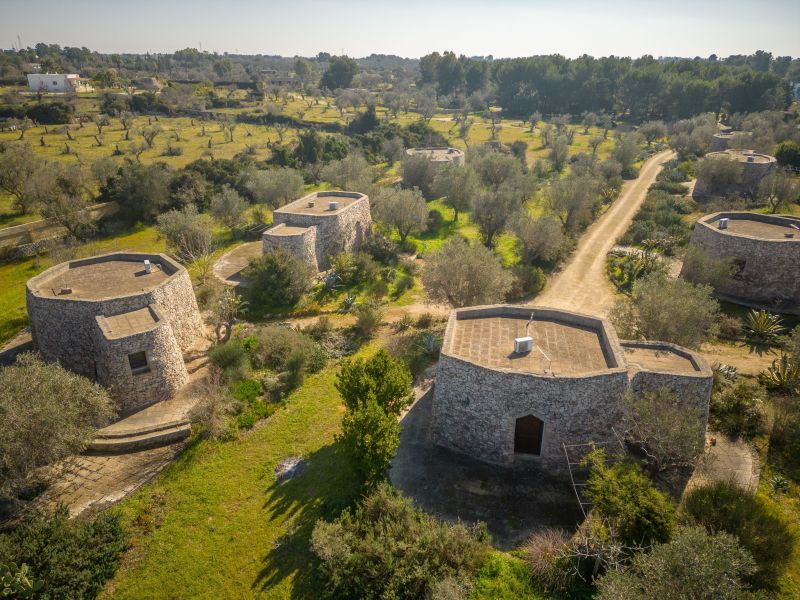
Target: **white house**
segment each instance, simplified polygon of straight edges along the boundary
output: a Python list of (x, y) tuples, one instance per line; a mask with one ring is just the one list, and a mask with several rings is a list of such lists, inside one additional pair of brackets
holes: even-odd
[(57, 93), (91, 91), (91, 87), (82, 83), (78, 74), (70, 74), (32, 73), (27, 75), (29, 87), (32, 92)]

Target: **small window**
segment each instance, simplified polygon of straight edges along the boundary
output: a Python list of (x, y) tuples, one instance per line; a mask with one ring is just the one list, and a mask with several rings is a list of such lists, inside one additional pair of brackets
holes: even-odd
[(149, 372), (150, 370), (145, 351), (140, 351), (128, 355), (128, 358), (131, 370), (134, 375)]
[(743, 272), (744, 272), (746, 265), (746, 259), (734, 259), (732, 262), (732, 270), (731, 275), (733, 279), (738, 280), (743, 280), (744, 278)]

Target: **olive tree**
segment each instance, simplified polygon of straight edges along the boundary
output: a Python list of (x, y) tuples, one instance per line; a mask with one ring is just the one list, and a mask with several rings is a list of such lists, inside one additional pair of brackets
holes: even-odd
[(209, 253), (213, 246), (213, 221), (208, 215), (200, 214), (194, 204), (189, 204), (181, 210), (171, 210), (157, 217), (157, 231), (167, 240), (167, 246), (171, 253), (183, 262), (194, 261), (196, 257)]
[(561, 225), (555, 217), (547, 217), (533, 218), (525, 211), (521, 211), (513, 221), (512, 228), (517, 238), (522, 260), (527, 264), (553, 261), (561, 255), (565, 242), (565, 236)]
[(495, 241), (496, 236), (506, 230), (512, 218), (521, 208), (524, 202), (525, 192), (516, 187), (511, 183), (507, 183), (494, 190), (485, 190), (473, 199), (472, 219), (478, 227), (486, 247), (492, 247)]
[(36, 184), (36, 176), (43, 167), (44, 162), (27, 143), (13, 143), (4, 147), (0, 145), (0, 190), (12, 196), (12, 202), (15, 209), (22, 214), (27, 214), (33, 211), (40, 198), (39, 188)]
[(462, 237), (452, 237), (437, 251), (432, 253), (427, 259), (422, 275), (423, 284), (427, 295), (433, 302), (446, 303), (456, 308), (473, 305), (496, 303), (504, 299), (512, 284), (512, 274), (503, 268), (500, 258), (491, 250), (481, 245), (469, 245)]
[(707, 285), (695, 285), (681, 278), (672, 280), (660, 272), (656, 272), (634, 283), (631, 297), (620, 300), (612, 310), (611, 319), (621, 337), (632, 339), (640, 338), (670, 342), (692, 348), (697, 348), (715, 333), (719, 309), (719, 305), (711, 296), (712, 288)]
[(428, 216), (428, 209), (422, 194), (418, 189), (402, 189), (391, 187), (382, 189), (376, 197), (373, 212), (375, 219), (382, 223), (387, 227), (396, 231), (400, 238), (401, 243), (405, 243), (408, 236), (413, 233), (418, 233), (424, 230)]
[(106, 389), (83, 377), (65, 370), (56, 363), (47, 363), (33, 353), (19, 355), (14, 365), (0, 369), (0, 497), (8, 497), (25, 486), (35, 469), (55, 462), (67, 456), (82, 452), (92, 440), (96, 429), (107, 424), (116, 413)]
[(403, 183), (404, 187), (410, 188), (417, 187), (425, 198), (431, 198), (432, 196), (434, 179), (437, 167), (425, 155), (407, 155), (403, 160), (401, 170)]
[(454, 210), (453, 223), (458, 221), (459, 212), (468, 210), (479, 192), (479, 182), (476, 172), (470, 167), (451, 165), (440, 168), (434, 179), (433, 189), (436, 196), (443, 197), (446, 204)]
[(280, 207), (302, 195), (304, 190), (304, 181), (302, 175), (296, 170), (289, 167), (279, 167), (260, 170), (254, 169), (248, 172), (245, 178), (245, 188), (255, 203), (267, 205), (274, 209)]
[(210, 211), (212, 215), (227, 227), (232, 230), (240, 226), (245, 222), (246, 218), (247, 203), (236, 190), (228, 186), (224, 186), (221, 192), (213, 196), (210, 205)]
[(779, 169), (765, 176), (759, 183), (757, 196), (759, 200), (767, 204), (772, 214), (776, 213), (787, 204), (791, 202), (796, 202), (800, 197), (800, 186), (797, 184), (793, 175), (790, 170)]
[(593, 211), (600, 198), (598, 191), (601, 186), (595, 178), (584, 176), (569, 176), (555, 181), (545, 190), (545, 198), (552, 212), (560, 219), (563, 226), (570, 231), (577, 231), (591, 223)]
[(698, 180), (704, 181), (708, 189), (713, 191), (715, 195), (727, 196), (733, 193), (742, 184), (743, 165), (737, 161), (724, 158), (705, 158), (697, 162), (696, 168)]

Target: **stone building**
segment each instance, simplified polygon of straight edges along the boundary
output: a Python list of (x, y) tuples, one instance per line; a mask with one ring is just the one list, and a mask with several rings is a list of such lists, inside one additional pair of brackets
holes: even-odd
[(699, 408), (706, 421), (713, 375), (700, 357), (684, 348), (660, 342), (620, 342), (610, 324), (602, 319), (559, 310), (521, 306), (495, 305), (453, 310), (447, 325), (436, 376), (431, 431), (433, 442), (492, 464), (511, 465), (527, 461), (548, 471), (566, 470), (564, 445), (617, 442), (613, 428), (619, 428), (625, 409), (624, 397), (627, 392), (642, 393), (667, 387), (687, 406)]
[(722, 131), (713, 135), (709, 148), (709, 152), (715, 152), (724, 151), (742, 142), (752, 138), (752, 134), (749, 132), (737, 131)]
[(732, 193), (747, 195), (752, 195), (756, 192), (761, 179), (775, 169), (777, 164), (776, 158), (765, 154), (756, 153), (751, 150), (734, 149), (706, 153), (706, 159), (719, 160), (728, 160), (735, 161), (741, 165), (741, 182), (732, 189), (721, 190), (716, 188), (715, 183), (699, 177), (696, 182), (692, 196), (699, 199)]
[(95, 380), (109, 389), (123, 415), (172, 396), (188, 380), (182, 354), (202, 332), (202, 325), (190, 278), (185, 268), (163, 254), (127, 253), (119, 252), (61, 263), (30, 279), (26, 285), (27, 307), (34, 341), (44, 359), (58, 362), (66, 368)]
[(426, 156), (431, 162), (444, 164), (445, 163), (451, 163), (460, 166), (465, 164), (465, 160), (464, 153), (460, 150), (449, 147), (424, 147), (420, 148), (411, 148), (406, 150), (407, 156)]
[(371, 233), (371, 215), (368, 195), (355, 192), (335, 191), (314, 192), (273, 212), (274, 226), (266, 231), (262, 237), (264, 254), (276, 249), (283, 249), (301, 259), (317, 271), (329, 269), (332, 257), (341, 252), (356, 252), (364, 239)]
[(743, 212), (726, 212), (707, 215), (698, 220), (693, 230), (690, 243), (713, 261), (727, 260), (732, 262), (733, 274), (716, 286), (715, 293), (721, 299), (749, 306), (796, 314), (800, 314), (800, 218), (785, 216), (758, 214)]

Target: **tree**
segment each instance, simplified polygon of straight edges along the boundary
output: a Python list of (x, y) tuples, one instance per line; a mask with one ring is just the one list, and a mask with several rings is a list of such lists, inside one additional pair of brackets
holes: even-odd
[(595, 179), (585, 176), (569, 176), (555, 181), (545, 190), (545, 196), (551, 210), (561, 221), (564, 227), (571, 231), (578, 231), (591, 223), (593, 211), (599, 199), (597, 191), (600, 186)]
[(92, 440), (96, 429), (107, 424), (116, 411), (106, 390), (85, 378), (67, 371), (55, 363), (46, 363), (34, 354), (21, 354), (14, 365), (0, 369), (0, 497), (9, 497), (26, 485), (36, 468), (51, 464), (67, 456), (81, 453)]
[(649, 147), (653, 141), (666, 137), (667, 133), (666, 127), (663, 121), (649, 121), (644, 123), (639, 127), (638, 131), (645, 139)]
[(245, 293), (251, 306), (277, 307), (290, 306), (297, 303), (300, 299), (312, 286), (312, 273), (310, 267), (296, 257), (281, 250), (275, 250), (253, 260), (243, 272), (243, 277), (248, 283)]
[(550, 150), (548, 157), (554, 168), (557, 172), (561, 172), (566, 164), (568, 156), (568, 147), (569, 145), (566, 137), (560, 135), (555, 137), (550, 145)]
[(770, 213), (774, 214), (788, 203), (797, 201), (800, 194), (800, 188), (795, 181), (794, 175), (788, 170), (784, 169), (780, 169), (772, 172), (767, 175), (759, 182), (757, 196), (759, 200), (766, 203), (769, 207)]
[(512, 229), (516, 235), (522, 259), (525, 264), (548, 263), (554, 261), (563, 253), (565, 238), (562, 227), (558, 220), (553, 217), (532, 218), (530, 214), (523, 210), (516, 217), (512, 223)]
[(423, 231), (426, 225), (428, 216), (428, 208), (422, 195), (418, 189), (382, 188), (377, 197), (373, 211), (374, 217), (388, 227), (396, 230), (400, 238), (401, 244), (406, 242), (408, 235)]
[(336, 439), (354, 470), (369, 487), (384, 478), (395, 455), (399, 442), (400, 427), (396, 417), (387, 413), (377, 405), (376, 401), (367, 401), (355, 409), (347, 411), (342, 420), (342, 431)]
[(434, 252), (428, 257), (422, 275), (423, 284), (427, 295), (434, 302), (447, 303), (456, 308), (473, 305), (497, 303), (502, 300), (511, 287), (512, 275), (503, 268), (500, 258), (491, 250), (481, 245), (470, 246), (463, 238), (457, 236), (449, 239), (438, 251)]
[(779, 144), (775, 152), (775, 156), (779, 164), (796, 168), (800, 168), (800, 143), (787, 140)]
[(79, 240), (86, 240), (95, 228), (95, 222), (88, 210), (92, 203), (92, 198), (82, 170), (77, 164), (65, 167), (55, 164), (44, 168), (51, 170), (54, 183), (50, 188), (47, 193), (43, 194), (40, 203), (42, 216), (65, 228), (72, 237)]
[(277, 167), (268, 169), (258, 170), (254, 169), (248, 172), (245, 178), (245, 188), (256, 203), (265, 204), (274, 209), (282, 206), (292, 200), (301, 196), (304, 190), (304, 181), (302, 176), (297, 170), (287, 167)]
[(160, 125), (156, 124), (156, 125), (146, 127), (142, 127), (139, 132), (146, 144), (149, 149), (152, 149), (155, 143), (155, 140), (161, 132), (162, 130)]
[(584, 458), (584, 463), (592, 468), (585, 488), (586, 494), (601, 517), (609, 523), (610, 528), (626, 547), (632, 548), (645, 547), (654, 543), (662, 543), (668, 540), (675, 524), (675, 506), (665, 494), (657, 489), (646, 475), (642, 473), (636, 464), (624, 460), (608, 463), (604, 450), (593, 450)]
[(213, 216), (231, 230), (233, 230), (242, 225), (246, 220), (247, 203), (236, 190), (226, 185), (219, 194), (215, 194), (212, 198), (210, 206), (210, 211)]
[(495, 241), (495, 237), (506, 229), (511, 219), (521, 209), (524, 199), (520, 190), (509, 184), (503, 184), (496, 190), (485, 190), (473, 199), (472, 219), (478, 227), (483, 238), (484, 244), (488, 247), (492, 247)]
[(634, 164), (639, 156), (640, 135), (634, 133), (630, 133), (617, 140), (611, 156), (622, 165), (622, 176), (625, 178), (634, 178), (637, 174)]
[(640, 338), (665, 341), (693, 348), (697, 348), (715, 333), (719, 305), (711, 296), (712, 288), (707, 285), (695, 285), (681, 278), (671, 280), (662, 273), (656, 272), (640, 280), (634, 284), (631, 297), (619, 301), (612, 311), (611, 319), (622, 338)]
[(13, 197), (13, 204), (15, 209), (24, 215), (30, 213), (41, 198), (36, 183), (36, 176), (45, 163), (33, 150), (28, 143), (13, 143), (5, 146), (0, 146), (0, 189)]
[(323, 74), (320, 83), (322, 87), (332, 90), (350, 87), (353, 79), (358, 72), (358, 65), (351, 57), (344, 56), (331, 56), (327, 69)]
[(433, 184), (433, 191), (436, 196), (443, 197), (446, 204), (454, 210), (453, 223), (458, 221), (459, 212), (468, 210), (479, 193), (480, 189), (480, 182), (474, 170), (469, 166), (446, 165), (437, 170)]
[(386, 159), (390, 166), (394, 165), (394, 163), (402, 160), (405, 152), (405, 146), (401, 137), (398, 136), (385, 139), (381, 146), (381, 153)]
[(403, 185), (410, 188), (415, 187), (419, 189), (425, 198), (431, 198), (433, 195), (433, 184), (437, 167), (425, 155), (407, 155), (404, 157), (401, 169), (403, 181)]
[(195, 204), (189, 204), (181, 210), (172, 210), (157, 217), (157, 227), (159, 234), (166, 238), (168, 250), (177, 258), (183, 262), (193, 261), (198, 257), (209, 253), (213, 247), (213, 222), (208, 215), (200, 214)]
[(310, 62), (303, 58), (298, 57), (295, 61), (293, 66), (295, 74), (301, 82), (305, 82), (309, 80), (313, 72), (313, 68)]
[(706, 157), (698, 162), (696, 168), (698, 181), (703, 181), (703, 190), (708, 190), (710, 194), (721, 196), (727, 196), (737, 192), (742, 182), (743, 166), (740, 162), (723, 158), (710, 158)]
[(413, 402), (412, 377), (410, 372), (404, 364), (396, 360), (386, 350), (382, 349), (368, 359), (350, 359), (343, 361), (335, 386), (348, 410), (355, 410), (370, 402), (375, 402), (377, 406), (389, 414), (397, 417)]
[(625, 439), (643, 453), (652, 474), (670, 469), (692, 467), (703, 453), (705, 438), (705, 413), (699, 407), (687, 406), (679, 401), (675, 394), (668, 389), (662, 388), (655, 392), (648, 392), (638, 395), (630, 393), (626, 397), (626, 415), (623, 421)]
[(660, 600), (745, 600), (748, 587), (742, 580), (755, 571), (755, 564), (749, 553), (740, 546), (735, 537), (725, 533), (708, 533), (701, 527), (679, 527), (670, 543), (656, 545), (650, 552), (636, 554), (628, 568), (610, 571), (597, 581), (598, 600), (648, 600), (656, 598)]
[(323, 167), (320, 173), (322, 179), (330, 182), (339, 189), (357, 191), (369, 194), (374, 186), (374, 174), (372, 168), (360, 153), (353, 152), (341, 159), (332, 161)]
[(95, 115), (92, 119), (98, 131), (98, 135), (102, 135), (104, 126), (110, 126), (111, 122), (109, 116), (104, 114), (100, 114), (99, 115)]
[(92, 175), (100, 188), (106, 187), (109, 182), (118, 171), (119, 167), (116, 161), (110, 157), (101, 157), (92, 162), (91, 169)]
[(167, 207), (170, 201), (169, 189), (170, 173), (164, 164), (145, 165), (138, 163), (130, 163), (121, 167), (117, 175), (111, 180), (109, 188), (109, 198), (119, 204), (121, 218), (130, 223), (138, 221), (152, 221)]

